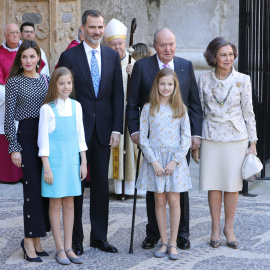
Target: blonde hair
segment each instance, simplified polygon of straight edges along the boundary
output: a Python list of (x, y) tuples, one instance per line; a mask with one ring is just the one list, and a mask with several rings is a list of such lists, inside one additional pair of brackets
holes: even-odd
[(47, 94), (42, 104), (43, 105), (51, 102), (55, 102), (56, 101), (58, 97), (57, 84), (56, 84), (58, 80), (61, 76), (70, 75), (72, 82), (72, 91), (70, 95), (70, 97), (74, 97), (74, 88), (73, 77), (71, 72), (68, 68), (64, 67), (60, 67), (56, 69), (55, 69), (53, 73), (52, 74), (49, 85)]
[(154, 117), (156, 112), (159, 112), (160, 106), (160, 96), (159, 92), (158, 87), (159, 80), (163, 77), (167, 76), (171, 76), (173, 78), (174, 82), (174, 90), (169, 99), (169, 104), (171, 108), (173, 111), (173, 118), (179, 118), (183, 117), (186, 112), (186, 107), (183, 102), (180, 90), (179, 82), (176, 74), (172, 69), (168, 68), (164, 68), (158, 72), (154, 80), (151, 91), (150, 96), (150, 115)]

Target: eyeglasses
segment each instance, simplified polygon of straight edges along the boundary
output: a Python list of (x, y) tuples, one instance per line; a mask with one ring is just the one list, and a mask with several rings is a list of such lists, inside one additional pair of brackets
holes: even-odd
[(28, 34), (34, 34), (34, 31), (31, 31), (23, 30), (23, 33)]
[(169, 46), (169, 48), (173, 48), (175, 45), (175, 43), (174, 42), (170, 43), (165, 44), (167, 43), (159, 44), (157, 45), (162, 49), (168, 48), (166, 47)]
[(21, 33), (18, 31), (12, 31), (7, 34), (11, 35), (19, 35)]

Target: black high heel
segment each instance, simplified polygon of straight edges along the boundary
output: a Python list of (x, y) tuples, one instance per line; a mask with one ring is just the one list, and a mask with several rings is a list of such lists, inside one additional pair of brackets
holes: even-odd
[(36, 250), (36, 254), (39, 256), (49, 256), (49, 254), (47, 252), (43, 251), (40, 252)]
[(40, 257), (31, 258), (28, 256), (24, 246), (24, 238), (21, 242), (21, 246), (24, 253), (24, 259), (25, 259), (30, 262), (43, 262)]

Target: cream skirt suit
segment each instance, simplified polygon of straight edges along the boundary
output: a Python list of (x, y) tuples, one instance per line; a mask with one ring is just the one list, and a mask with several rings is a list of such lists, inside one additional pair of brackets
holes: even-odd
[(217, 190), (229, 192), (236, 192), (241, 190), (243, 181), (241, 174), (241, 169), (248, 146), (248, 141), (253, 141), (257, 140), (255, 116), (253, 111), (251, 82), (249, 76), (238, 72), (232, 69), (232, 73), (224, 80), (217, 79), (215, 75), (215, 70), (201, 75), (198, 82), (200, 98), (203, 111), (203, 124), (202, 139), (200, 157), (200, 173), (199, 190)]

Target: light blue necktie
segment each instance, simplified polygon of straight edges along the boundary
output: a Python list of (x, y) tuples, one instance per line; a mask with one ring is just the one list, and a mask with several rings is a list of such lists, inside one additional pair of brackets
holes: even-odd
[(92, 50), (91, 67), (91, 73), (94, 89), (96, 97), (97, 97), (99, 89), (100, 78), (99, 73), (99, 69), (97, 60), (95, 56), (96, 50)]

